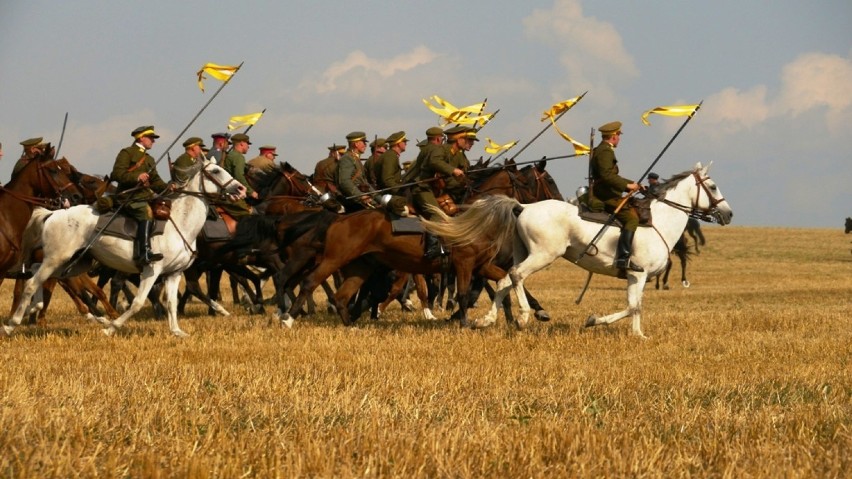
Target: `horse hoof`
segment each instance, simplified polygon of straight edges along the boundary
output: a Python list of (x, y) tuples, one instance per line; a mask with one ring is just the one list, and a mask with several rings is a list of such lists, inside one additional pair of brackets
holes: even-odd
[(664, 284), (666, 285), (663, 285), (663, 290), (670, 290), (670, 286), (668, 284)]
[(4, 325), (3, 328), (5, 335), (10, 336), (11, 336), (14, 330), (14, 327), (6, 325)]
[(587, 319), (584, 326), (588, 328), (589, 327), (595, 326), (597, 323), (597, 316), (595, 315), (590, 315)]
[(690, 286), (690, 282), (686, 280), (682, 281), (682, 286), (685, 288), (689, 288)]
[(288, 315), (285, 315), (280, 321), (280, 323), (282, 327), (286, 327), (289, 329), (291, 329), (294, 323), (294, 319)]
[(404, 311), (411, 312), (415, 310), (415, 306), (413, 302), (409, 299), (408, 299), (403, 303), (402, 308)]
[(106, 336), (110, 337), (114, 335), (116, 331), (116, 329), (114, 327), (110, 326), (109, 327), (103, 328), (102, 331)]
[(552, 320), (548, 313), (544, 310), (540, 310), (535, 312), (535, 318), (540, 321), (545, 322)]
[(175, 336), (180, 338), (184, 338), (189, 337), (189, 334), (179, 329), (175, 330), (173, 330), (172, 333)]

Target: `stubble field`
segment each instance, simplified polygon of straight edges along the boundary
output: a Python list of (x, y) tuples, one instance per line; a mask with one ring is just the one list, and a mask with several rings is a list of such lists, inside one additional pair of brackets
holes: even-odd
[[(705, 228), (708, 243), (690, 264), (690, 289), (682, 289), (675, 275), (670, 291), (645, 290), (643, 328), (649, 341), (630, 336), (629, 320), (591, 330), (580, 327), (590, 313), (610, 313), (625, 306), (624, 282), (596, 276), (581, 306), (573, 304), (586, 273), (562, 260), (527, 282), (554, 318), (550, 323), (534, 322), (527, 331), (514, 331), (502, 320), (486, 331), (460, 330), (455, 323), (427, 321), (394, 305), (378, 323), (362, 319), (357, 328), (342, 327), (336, 317), (325, 313), (298, 321), (293, 330), (282, 329), (263, 316), (251, 316), (226, 301), (232, 317), (208, 317), (202, 305), (193, 302), (180, 322), (191, 338), (172, 338), (165, 323), (152, 320), (149, 307), (117, 337), (107, 337), (77, 314), (63, 293), (57, 292), (45, 325), (19, 328), (11, 338), (0, 338), (0, 477), (407, 477), (848, 477), (852, 468), (852, 237), (837, 229), (732, 228)], [(3, 283), (0, 310), (9, 311), (12, 284)], [(481, 299), (473, 315), (481, 315), (487, 303)]]

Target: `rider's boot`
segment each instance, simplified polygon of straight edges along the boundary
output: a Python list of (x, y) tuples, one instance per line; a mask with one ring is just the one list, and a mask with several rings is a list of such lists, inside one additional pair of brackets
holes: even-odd
[(136, 262), (140, 264), (146, 265), (163, 259), (163, 255), (159, 253), (153, 253), (151, 250), (150, 239), (150, 235), (153, 225), (153, 221), (150, 220), (138, 221), (136, 240), (135, 243)]
[(445, 254), (439, 239), (436, 235), (426, 232), (424, 238), (424, 257), (427, 259), (434, 259), (444, 254)]
[(635, 272), (644, 272), (643, 268), (631, 262), (630, 257), (632, 253), (632, 245), (634, 234), (636, 232), (622, 229), (619, 238), (617, 246), (615, 266), (619, 269), (632, 271)]

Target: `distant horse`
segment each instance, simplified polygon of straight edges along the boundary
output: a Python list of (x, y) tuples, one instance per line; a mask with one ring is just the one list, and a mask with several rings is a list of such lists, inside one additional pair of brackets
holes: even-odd
[(847, 217), (845, 221), (845, 233), (847, 234), (851, 232), (852, 232), (852, 217)]
[[(409, 273), (428, 274), (440, 272), (443, 268), (441, 259), (429, 259), (424, 257), (422, 236), (418, 234), (393, 235), (389, 213), (378, 210), (364, 210), (343, 216), (329, 225), (325, 234), (324, 244), (318, 265), (304, 278), (299, 296), (287, 312), (282, 313), (281, 321), (284, 326), (291, 327), (296, 313), (319, 284), (335, 272), (346, 266), (354, 265), (359, 258), (366, 255), (391, 269)], [(466, 244), (452, 247), (448, 260), (457, 274), (462, 326), (467, 326), (467, 295), (472, 274), (477, 271), (489, 279), (496, 280), (505, 276), (505, 272), (491, 262), (498, 251), (494, 245), (504, 243), (513, 232), (510, 228), (495, 232), (491, 237), (483, 236)], [(367, 267), (349, 273), (335, 295), (337, 310), (344, 324), (351, 324), (347, 307), (352, 296), (373, 271)], [(465, 212), (455, 218), (460, 225), (473, 210), (481, 217), (484, 213), (476, 202)], [(506, 218), (495, 218), (494, 222), (507, 221)]]
[[(182, 271), (190, 265), (194, 255), (195, 239), (200, 232), (206, 218), (209, 198), (223, 194), (244, 196), (245, 188), (237, 182), (222, 168), (212, 163), (206, 162), (195, 165), (187, 170), (188, 181), (184, 184), (180, 193), (172, 202), (171, 216), (163, 234), (152, 238), (152, 248), (165, 258), (141, 268), (142, 275), (137, 295), (129, 309), (114, 321), (96, 317), (105, 327), (104, 332), (110, 336), (142, 307), (147, 294), (159, 276), (164, 275), (170, 331), (177, 336), (187, 336), (179, 327), (176, 310), (178, 289)], [(92, 206), (78, 206), (46, 214), (40, 220), (44, 260), (31, 279), (27, 281), (20, 304), (4, 329), (10, 335), (28, 310), (40, 308), (40, 298), (36, 296), (45, 280), (54, 275), (67, 273), (77, 252), (90, 245), (89, 253), (100, 262), (116, 270), (133, 273), (140, 272), (140, 268), (133, 259), (133, 240), (98, 234), (97, 227), (99, 215)], [(76, 262), (76, 269), (89, 270), (85, 256)]]
[(695, 218), (690, 217), (687, 222), (687, 225), (685, 231), (694, 241), (694, 246), (696, 254), (700, 254), (699, 245), (704, 246), (706, 243), (705, 237), (704, 237), (699, 220)]
[[(681, 267), (681, 283), (684, 288), (690, 288), (690, 283), (687, 278), (686, 273), (690, 252), (687, 244), (686, 233), (685, 231), (674, 245), (671, 253), (679, 259)], [(662, 275), (657, 275), (656, 278), (655, 289), (660, 289), (662, 276), (662, 290), (670, 290), (668, 282), (670, 272), (673, 266), (673, 261), (670, 256), (665, 271)]]
[[(709, 168), (697, 163), (693, 169), (676, 175), (669, 179), (660, 191), (662, 199), (652, 200), (650, 206), (654, 220), (654, 228), (640, 228), (636, 233), (632, 261), (644, 268), (644, 272), (623, 271), (614, 267), (615, 252), (619, 233), (618, 228), (608, 228), (595, 245), (590, 246), (591, 241), (601, 229), (601, 225), (581, 219), (577, 207), (567, 202), (551, 200), (521, 206), (516, 200), (497, 197), (487, 198), (489, 209), (496, 210), (491, 215), (480, 220), (478, 229), (451, 236), (441, 236), (454, 242), (464, 242), (474, 235), (489, 237), (496, 230), (514, 229), (514, 264), (509, 275), (498, 283), (498, 290), (490, 310), (476, 326), (487, 326), (496, 322), (497, 306), (513, 285), (521, 308), (517, 327), (526, 326), (530, 309), (522, 290), (525, 278), (549, 265), (561, 256), (589, 271), (610, 276), (626, 276), (628, 306), (625, 310), (599, 318), (593, 315), (584, 323), (587, 327), (614, 322), (627, 316), (632, 316), (632, 330), (637, 336), (644, 337), (641, 328), (641, 312), (643, 288), (648, 276), (662, 272), (666, 266), (672, 244), (681, 236), (690, 215), (713, 219), (724, 225), (730, 222), (733, 212), (714, 182), (707, 174)], [(504, 212), (523, 209), (517, 217)], [(492, 218), (506, 218), (502, 224), (488, 220)]]

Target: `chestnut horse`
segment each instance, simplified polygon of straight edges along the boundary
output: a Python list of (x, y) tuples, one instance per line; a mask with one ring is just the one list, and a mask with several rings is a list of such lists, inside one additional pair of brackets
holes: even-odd
[[(360, 268), (350, 269), (335, 296), (338, 313), (346, 326), (351, 324), (347, 306), (351, 298), (373, 271), (367, 263), (356, 262), (364, 256), (393, 270), (418, 274), (432, 274), (441, 272), (444, 268), (441, 259), (428, 259), (424, 257), (422, 236), (418, 234), (404, 235), (393, 235), (390, 214), (380, 210), (364, 210), (341, 217), (329, 225), (325, 233), (318, 264), (305, 278), (301, 285), (300, 294), (289, 310), (281, 315), (281, 324), (291, 328), (295, 315), (320, 283), (337, 271), (347, 266), (362, 264)], [(508, 228), (490, 237), (484, 236), (468, 244), (451, 247), (449, 262), (456, 272), (461, 306), (461, 326), (467, 326), (467, 296), (472, 275), (477, 273), (496, 281), (504, 277), (506, 272), (492, 263), (498, 251), (495, 246), (514, 236), (514, 229)], [(488, 213), (481, 211), (481, 203), (474, 203), (467, 211), (456, 217), (456, 224), (464, 224), (465, 218), (475, 211), (479, 218)], [(494, 218), (498, 222), (502, 220), (508, 222), (508, 218)]]

